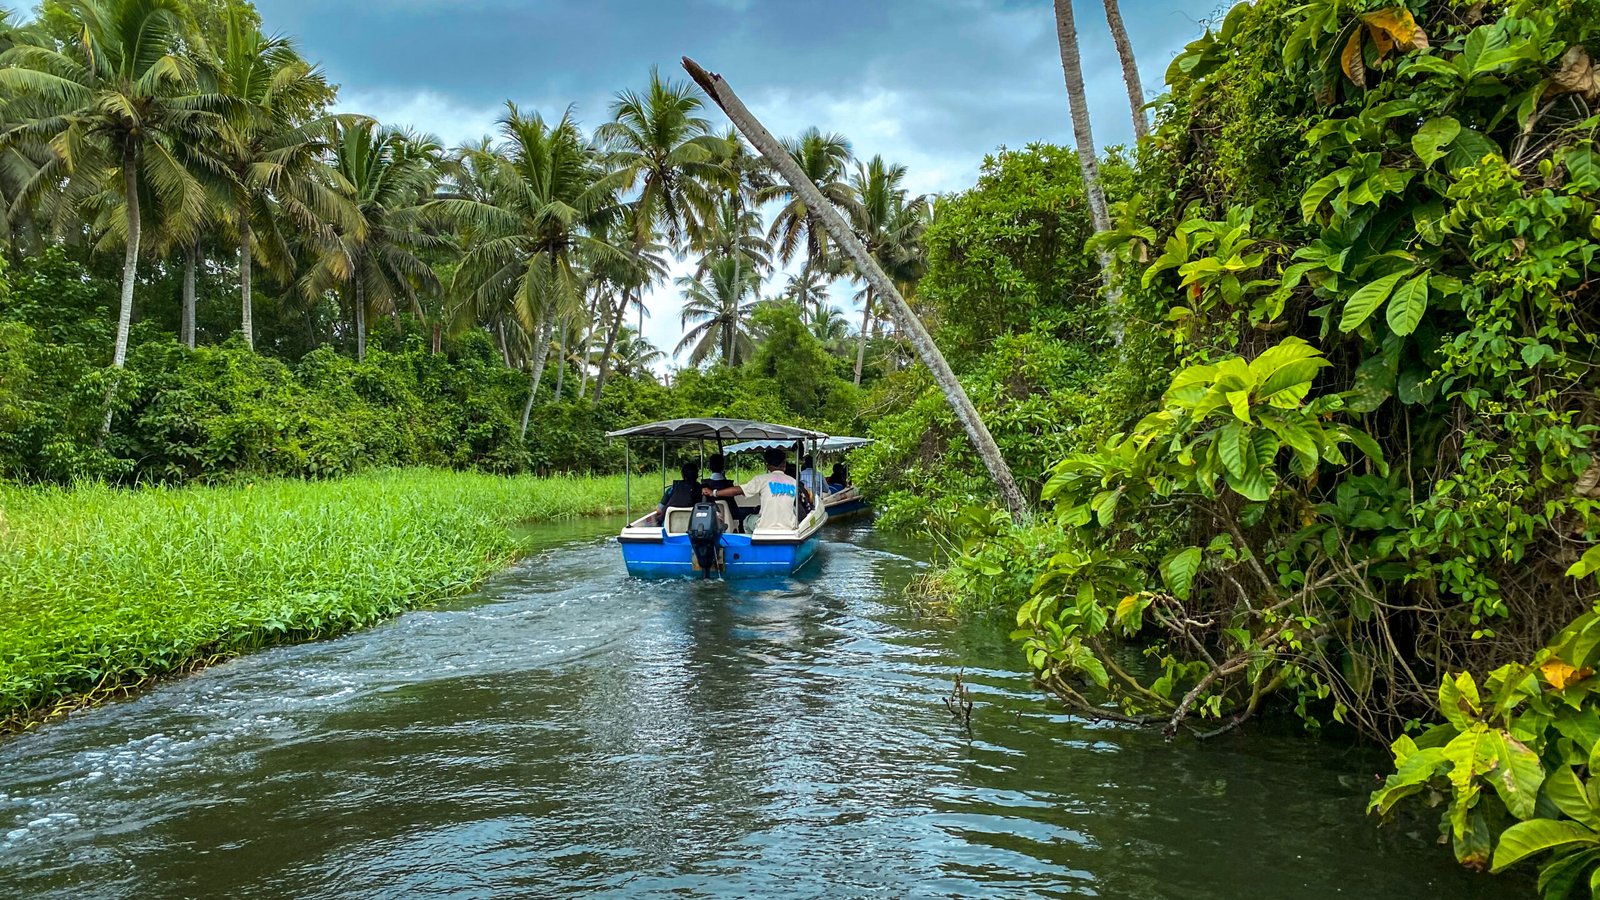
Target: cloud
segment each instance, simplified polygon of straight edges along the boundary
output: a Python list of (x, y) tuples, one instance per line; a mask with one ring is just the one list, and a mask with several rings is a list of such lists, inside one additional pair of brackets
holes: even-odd
[(476, 140), (497, 130), (499, 120), (506, 110), (503, 105), (478, 105), (434, 91), (424, 90), (411, 91), (390, 89), (365, 90), (345, 88), (341, 90), (335, 108), (338, 112), (368, 115), (387, 125), (404, 126), (439, 137), (446, 146), (455, 146)]
[[(615, 91), (643, 86), (652, 67), (679, 79), (678, 57), (687, 54), (724, 75), (754, 112), (777, 134), (794, 134), (811, 125), (847, 135), (860, 159), (877, 154), (908, 166), (908, 187), (916, 193), (960, 190), (973, 184), (984, 156), (1001, 146), (1020, 147), (1032, 141), (1070, 143), (1071, 133), (1050, 4), (1037, 0), (585, 0), (256, 0), (267, 28), (296, 36), (305, 52), (343, 85), (339, 107), (433, 133), (453, 145), (493, 132), (508, 96), (525, 109), (556, 116), (570, 104), (587, 130), (604, 120)], [(1122, 0), (1122, 10), (1141, 64), (1147, 94), (1156, 94), (1164, 66), (1219, 8), (1219, 0)], [(1090, 106), (1100, 145), (1131, 141), (1131, 125), (1119, 66), (1098, 2), (1081, 0), (1076, 11)], [(680, 335), (678, 290), (669, 281), (647, 295), (653, 315), (645, 322), (646, 336), (669, 353)], [(847, 283), (833, 291), (835, 303), (857, 314)], [(726, 123), (714, 108), (707, 115), (719, 131)], [(786, 273), (778, 273), (766, 292), (775, 293)]]

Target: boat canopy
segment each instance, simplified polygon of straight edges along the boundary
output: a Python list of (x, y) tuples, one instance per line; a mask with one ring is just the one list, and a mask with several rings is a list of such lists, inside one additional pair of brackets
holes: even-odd
[(741, 441), (766, 441), (772, 446), (786, 446), (797, 440), (812, 440), (826, 438), (825, 433), (759, 421), (713, 417), (676, 419), (644, 424), (607, 433), (607, 438), (646, 438), (670, 441), (724, 440)]
[[(868, 445), (875, 441), (870, 438), (839, 436), (825, 438), (820, 444), (817, 450), (822, 453), (840, 453)], [(724, 453), (738, 453), (788, 447), (788, 442), (775, 440), (757, 439), (759, 440), (749, 440), (723, 448)]]

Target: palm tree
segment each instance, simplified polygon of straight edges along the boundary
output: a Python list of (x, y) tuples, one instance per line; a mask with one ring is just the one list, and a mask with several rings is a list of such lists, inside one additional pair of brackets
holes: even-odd
[(699, 365), (714, 354), (726, 365), (738, 365), (753, 352), (755, 343), (748, 326), (748, 318), (758, 302), (757, 297), (761, 281), (760, 274), (739, 258), (729, 257), (715, 261), (704, 278), (681, 277), (675, 282), (684, 292), (682, 322), (687, 331), (674, 352), (680, 352), (692, 346), (688, 360), (693, 365)]
[[(920, 279), (921, 239), (927, 223), (925, 197), (908, 199), (903, 183), (906, 173), (906, 166), (886, 163), (881, 156), (875, 156), (864, 166), (858, 164), (851, 185), (855, 196), (853, 204), (847, 208), (855, 232), (879, 266), (898, 284), (903, 285)], [(863, 313), (854, 372), (854, 384), (860, 386), (864, 365), (865, 351), (874, 315), (874, 290), (869, 280), (862, 290)]]
[(989, 471), (1006, 506), (1018, 521), (1027, 521), (1031, 516), (1029, 505), (999, 449), (960, 382), (928, 332), (889, 277), (882, 270), (836, 208), (780, 142), (749, 111), (723, 78), (709, 73), (687, 57), (682, 61), (689, 74), (720, 106), (743, 135), (793, 190), (797, 198), (809, 205), (818, 222), (885, 301), (891, 304), (909, 341), (925, 365)]
[(636, 244), (649, 243), (651, 227), (657, 228), (676, 247), (697, 239), (703, 223), (713, 215), (719, 192), (732, 185), (728, 170), (722, 165), (730, 150), (725, 139), (711, 133), (709, 122), (700, 115), (704, 101), (690, 84), (662, 79), (658, 70), (652, 68), (650, 82), (644, 96), (632, 91), (619, 92), (611, 107), (612, 120), (596, 129), (596, 137), (609, 152), (609, 164), (618, 172), (622, 192), (639, 191), (633, 202), (638, 209), (634, 221)]
[(668, 273), (665, 246), (654, 241), (648, 228), (641, 233), (637, 219), (646, 212), (636, 202), (623, 208), (621, 216), (613, 223), (609, 223), (606, 233), (617, 232), (617, 239), (613, 245), (623, 254), (608, 261), (597, 261), (596, 270), (601, 280), (616, 289), (603, 295), (613, 301), (606, 332), (605, 346), (600, 358), (595, 388), (595, 402), (599, 402), (607, 376), (615, 343), (619, 335), (624, 317), (630, 305), (637, 309), (641, 331), (646, 313), (643, 297), (644, 289), (664, 279)]
[[(123, 215), (120, 225), (124, 254), (117, 328), (111, 366), (119, 370), (125, 365), (140, 250), (142, 192), (177, 215), (199, 218), (205, 202), (199, 182), (184, 164), (177, 147), (198, 140), (217, 105), (214, 99), (198, 93), (195, 63), (182, 53), (187, 11), (181, 0), (64, 0), (61, 7), (71, 18), (76, 29), (59, 47), (39, 32), (18, 32), (19, 42), (0, 56), (0, 96), (6, 96), (13, 124), (0, 137), (0, 151), (45, 144), (50, 148), (49, 173), (71, 182), (87, 182), (85, 190), (120, 196)], [(108, 402), (102, 434), (109, 431), (113, 406)]]
[(454, 289), (459, 296), (471, 293), (480, 307), (509, 306), (531, 342), (530, 387), (520, 424), (524, 438), (551, 342), (550, 331), (555, 320), (581, 311), (586, 282), (581, 262), (613, 260), (622, 254), (597, 233), (602, 220), (614, 212), (617, 178), (604, 172), (594, 154), (586, 147), (569, 111), (555, 124), (547, 124), (539, 114), (523, 115), (514, 103), (507, 103), (508, 115), (501, 121), (503, 161), (484, 163), (488, 199), (445, 198), (428, 206), (465, 227), (473, 237), (456, 273)]
[(849, 324), (843, 312), (835, 306), (821, 306), (813, 315), (808, 325), (810, 331), (832, 355), (841, 356), (849, 336)]
[(1136, 142), (1141, 141), (1148, 135), (1148, 123), (1144, 109), (1143, 89), (1132, 46), (1123, 21), (1118, 0), (1103, 0), (1106, 17), (1118, 54), (1129, 99)]
[(703, 276), (715, 260), (724, 257), (740, 257), (750, 267), (763, 272), (771, 269), (771, 244), (761, 233), (763, 223), (760, 214), (743, 203), (738, 193), (731, 192), (718, 204), (716, 216), (707, 223), (700, 245), (703, 252), (696, 265), (695, 277)]
[(781, 294), (784, 299), (794, 302), (806, 314), (814, 317), (820, 315), (828, 294), (827, 278), (822, 271), (802, 267), (801, 272), (788, 276)]
[(395, 313), (403, 299), (415, 307), (417, 289), (438, 290), (438, 279), (430, 267), (416, 255), (421, 250), (444, 245), (446, 240), (426, 232), (419, 207), (430, 195), (438, 179), (439, 146), (433, 141), (398, 129), (383, 128), (370, 119), (346, 119), (335, 124), (331, 178), (342, 199), (353, 206), (353, 214), (325, 234), (316, 236), (317, 255), (303, 281), (304, 290), (313, 297), (333, 288), (345, 293), (354, 321), (357, 360), (365, 359), (368, 309)]
[(624, 327), (618, 338), (614, 351), (614, 367), (617, 373), (623, 377), (636, 378), (651, 374), (655, 366), (666, 360), (666, 355), (649, 341), (632, 328)]
[[(849, 209), (854, 201), (847, 175), (847, 168), (852, 157), (850, 143), (844, 136), (836, 133), (824, 133), (812, 126), (797, 138), (783, 141), (783, 148), (807, 179), (819, 189), (823, 197), (840, 208)], [(820, 270), (828, 256), (829, 242), (827, 233), (799, 195), (789, 186), (778, 182), (762, 190), (757, 194), (763, 202), (780, 201), (784, 204), (773, 219), (769, 235), (781, 259), (786, 263), (793, 259), (803, 243), (805, 250), (804, 272), (808, 275)]]
[[(1097, 153), (1088, 108), (1072, 0), (1055, 0), (1054, 7), (1057, 21), (1058, 41), (1077, 153), (1094, 229), (1097, 234), (1110, 230), (1110, 219), (1098, 168)], [(1114, 310), (1118, 305), (1118, 293), (1112, 277), (1110, 252), (1101, 246), (1097, 252), (1106, 291), (1107, 305)], [(1121, 330), (1113, 315), (1113, 334), (1119, 344), (1121, 339)]]
[(238, 248), (242, 332), (247, 346), (253, 348), (252, 264), (257, 258), (287, 277), (292, 259), (288, 238), (279, 230), (286, 214), (301, 230), (318, 231), (336, 224), (353, 231), (356, 212), (350, 201), (332, 189), (320, 159), (329, 151), (334, 122), (313, 118), (334, 96), (324, 74), (301, 58), (287, 39), (265, 36), (240, 6), (230, 6), (225, 17), (225, 45), (216, 69), (221, 92), (232, 101), (218, 134), (219, 152), (231, 175), (232, 224)]

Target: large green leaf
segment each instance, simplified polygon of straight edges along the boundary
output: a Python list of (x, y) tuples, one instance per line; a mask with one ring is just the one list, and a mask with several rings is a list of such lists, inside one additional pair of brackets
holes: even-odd
[(1301, 339), (1290, 337), (1263, 352), (1248, 364), (1260, 383), (1255, 395), (1260, 399), (1269, 400), (1286, 391), (1298, 393), (1301, 398), (1319, 370), (1330, 364), (1318, 349)]
[(1532, 855), (1559, 847), (1600, 844), (1600, 836), (1576, 822), (1545, 819), (1534, 819), (1514, 824), (1503, 833), (1495, 850), (1491, 871), (1498, 872)]
[(1600, 830), (1600, 810), (1595, 807), (1582, 781), (1570, 766), (1560, 766), (1548, 775), (1543, 784), (1544, 793), (1562, 813), (1592, 829)]
[(1481, 711), (1481, 702), (1476, 685), (1470, 674), (1463, 672), (1453, 678), (1447, 676), (1441, 680), (1438, 696), (1439, 709), (1449, 723), (1464, 731), (1473, 725), (1473, 720)]
[(1408, 335), (1414, 332), (1421, 321), (1428, 305), (1428, 275), (1424, 273), (1406, 282), (1395, 291), (1387, 309), (1387, 320), (1391, 330), (1400, 335)]
[(1412, 148), (1422, 160), (1425, 165), (1430, 166), (1445, 154), (1445, 149), (1454, 141), (1461, 131), (1461, 125), (1456, 119), (1447, 116), (1433, 118), (1427, 121), (1418, 131), (1412, 139)]
[(1326, 176), (1313, 183), (1302, 197), (1301, 208), (1304, 221), (1308, 223), (1312, 221), (1327, 197), (1349, 180), (1351, 173), (1349, 169), (1342, 169)]
[(1498, 764), (1490, 774), (1490, 779), (1500, 797), (1512, 815), (1525, 820), (1533, 815), (1539, 789), (1545, 778), (1545, 772), (1538, 755), (1516, 739), (1503, 735), (1503, 751), (1500, 755)]
[(1481, 133), (1470, 128), (1463, 128), (1456, 138), (1445, 160), (1446, 168), (1452, 172), (1470, 166), (1477, 166), (1485, 156), (1502, 156), (1501, 151), (1498, 145)]
[(1193, 582), (1199, 570), (1203, 554), (1199, 547), (1188, 547), (1169, 554), (1160, 562), (1160, 572), (1163, 580), (1172, 594), (1182, 600), (1189, 600)]
[(1236, 423), (1231, 423), (1220, 430), (1217, 440), (1218, 454), (1224, 466), (1231, 475), (1239, 477), (1244, 474), (1246, 465), (1247, 437), (1244, 426)]
[(1397, 285), (1409, 272), (1401, 271), (1380, 278), (1361, 287), (1352, 294), (1347, 302), (1339, 324), (1340, 329), (1345, 332), (1350, 332), (1361, 326), (1390, 296)]

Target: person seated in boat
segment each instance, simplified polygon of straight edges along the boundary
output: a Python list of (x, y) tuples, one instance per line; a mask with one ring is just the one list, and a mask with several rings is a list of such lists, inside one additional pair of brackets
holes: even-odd
[[(736, 483), (726, 476), (726, 458), (722, 453), (712, 454), (708, 459), (709, 472), (702, 485), (716, 491), (736, 486)], [(729, 511), (733, 519), (735, 530), (741, 530), (745, 519), (751, 514), (753, 508), (741, 506), (735, 502), (728, 501)]]
[(729, 499), (740, 496), (759, 498), (759, 506), (755, 521), (761, 527), (772, 529), (794, 529), (798, 527), (797, 502), (800, 484), (784, 471), (786, 454), (782, 449), (769, 449), (763, 456), (767, 471), (742, 485), (736, 485), (714, 490), (708, 486), (703, 488), (704, 495), (716, 499)]
[(835, 463), (827, 479), (827, 485), (829, 493), (841, 491), (850, 486), (848, 471), (846, 466), (842, 463)]
[(822, 475), (815, 467), (814, 457), (808, 454), (803, 457), (802, 466), (798, 480), (809, 490), (814, 497), (824, 497), (828, 492)]
[(699, 465), (695, 462), (683, 463), (680, 469), (680, 479), (676, 480), (664, 491), (656, 512), (655, 524), (659, 525), (665, 523), (666, 509), (671, 508), (689, 508), (699, 501), (702, 485), (699, 478)]

